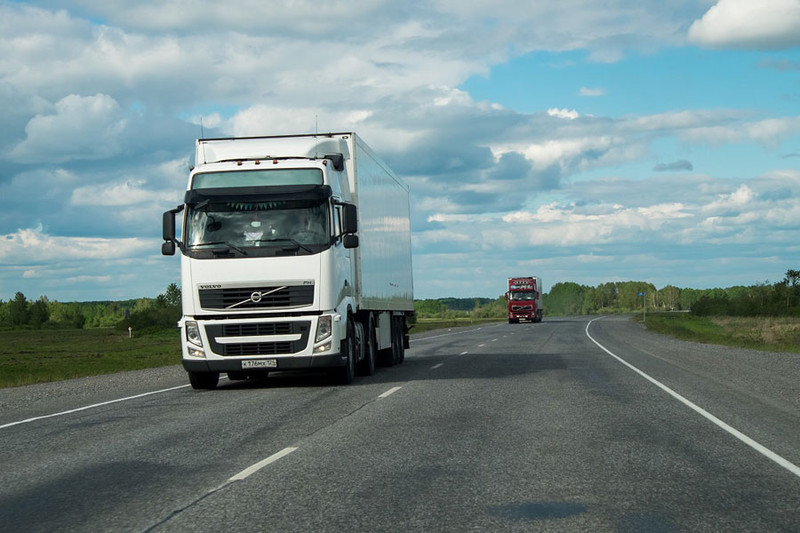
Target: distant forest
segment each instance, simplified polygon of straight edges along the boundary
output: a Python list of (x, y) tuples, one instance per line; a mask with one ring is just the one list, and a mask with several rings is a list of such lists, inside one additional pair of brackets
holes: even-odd
[[(696, 315), (735, 316), (800, 316), (800, 270), (788, 270), (783, 280), (773, 284), (766, 283), (749, 286), (738, 286), (722, 289), (702, 289), (680, 288), (669, 285), (661, 289), (648, 282), (611, 282), (592, 287), (569, 282), (556, 283), (543, 297), (544, 316), (628, 313), (642, 311), (645, 304), (648, 312), (686, 311)], [(175, 328), (181, 314), (180, 288), (174, 283), (155, 298), (144, 298), (122, 301), (78, 302), (64, 303), (50, 300), (44, 296), (31, 302), (20, 291), (9, 301), (0, 301), (0, 329), (33, 329), (88, 328), (107, 327), (125, 330), (130, 327), (137, 331), (168, 328)], [(448, 298), (417, 300), (414, 307), (419, 318), (505, 318), (507, 308), (504, 294), (495, 299), (485, 298)]]
[(65, 303), (49, 300), (45, 295), (34, 301), (29, 301), (22, 292), (17, 292), (14, 298), (6, 302), (0, 301), (0, 328), (11, 329), (75, 329), (109, 327), (127, 331), (128, 326), (137, 331), (170, 328), (175, 328), (181, 315), (181, 296), (179, 287), (173, 283), (168, 286), (165, 292), (154, 298), (143, 298), (121, 301), (75, 302)]

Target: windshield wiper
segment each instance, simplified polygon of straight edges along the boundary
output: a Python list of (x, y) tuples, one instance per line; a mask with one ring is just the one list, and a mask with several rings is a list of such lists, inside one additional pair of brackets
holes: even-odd
[(285, 241), (289, 242), (293, 244), (293, 249), (301, 248), (309, 253), (313, 253), (313, 251), (304, 245), (294, 239), (286, 237), (280, 237), (282, 238), (260, 239), (253, 242), (261, 242), (272, 243), (276, 242)]
[(194, 248), (202, 246), (206, 246), (223, 245), (231, 249), (231, 248), (239, 252), (243, 255), (248, 256), (247, 252), (243, 249), (237, 246), (225, 241), (217, 241), (213, 242), (207, 242), (199, 243), (191, 245), (186, 248)]

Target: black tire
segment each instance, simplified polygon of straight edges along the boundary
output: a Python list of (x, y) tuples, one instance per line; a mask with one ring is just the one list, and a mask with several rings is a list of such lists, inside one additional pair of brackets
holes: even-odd
[(404, 359), (403, 334), (402, 319), (395, 317), (392, 321), (391, 335), (392, 337), (392, 345), (391, 350), (392, 354), (393, 364), (401, 364)]
[(345, 365), (334, 370), (334, 374), (336, 382), (342, 385), (346, 385), (353, 382), (355, 374), (355, 353), (356, 349), (355, 330), (354, 322), (352, 317), (348, 317), (347, 324), (347, 337), (342, 343), (342, 348), (346, 356), (347, 360)]
[(188, 374), (192, 388), (198, 390), (212, 390), (216, 388), (219, 380), (219, 372), (190, 372)]
[(399, 357), (399, 364), (403, 363), (405, 359), (405, 321), (404, 317), (398, 317), (397, 321), (398, 323), (398, 335)]
[(374, 315), (370, 314), (367, 321), (366, 331), (364, 335), (365, 345), (365, 350), (364, 359), (360, 365), (359, 372), (361, 375), (370, 376), (374, 375), (375, 371), (378, 354)]
[(390, 319), (390, 336), (391, 344), (389, 347), (379, 351), (379, 361), (381, 366), (386, 367), (393, 367), (396, 363), (396, 357), (394, 345), (395, 345), (395, 320), (392, 316)]

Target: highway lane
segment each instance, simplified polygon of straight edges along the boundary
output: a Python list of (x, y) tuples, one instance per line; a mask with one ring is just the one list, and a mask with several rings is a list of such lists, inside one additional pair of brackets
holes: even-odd
[[(586, 334), (588, 318), (550, 319), (540, 324), (496, 325), (415, 336), (404, 364), (342, 388), (313, 376), (279, 376), (255, 383), (226, 383), (216, 392), (197, 392), (184, 387), (185, 375), (175, 368), (0, 393), (3, 424), (118, 398), (177, 387), (172, 390), (0, 429), (4, 450), (0, 465), (0, 521), (6, 530), (133, 530), (178, 531), (219, 529), (284, 531), (503, 530), (699, 531), (708, 530), (797, 531), (800, 527), (800, 478), (717, 427), (601, 350)], [(795, 464), (800, 453), (797, 356), (761, 354), (683, 343), (652, 334), (617, 316), (593, 322), (588, 331), (602, 345)], [(281, 452), (286, 454), (265, 466), (263, 460)]]

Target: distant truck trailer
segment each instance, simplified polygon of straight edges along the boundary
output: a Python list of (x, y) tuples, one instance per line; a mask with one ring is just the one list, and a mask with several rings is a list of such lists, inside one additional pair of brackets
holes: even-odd
[(541, 322), (543, 314), (541, 299), (541, 279), (537, 277), (513, 277), (508, 279), (508, 290), (506, 294), (506, 298), (508, 303), (508, 323), (518, 323), (522, 320), (530, 322)]

